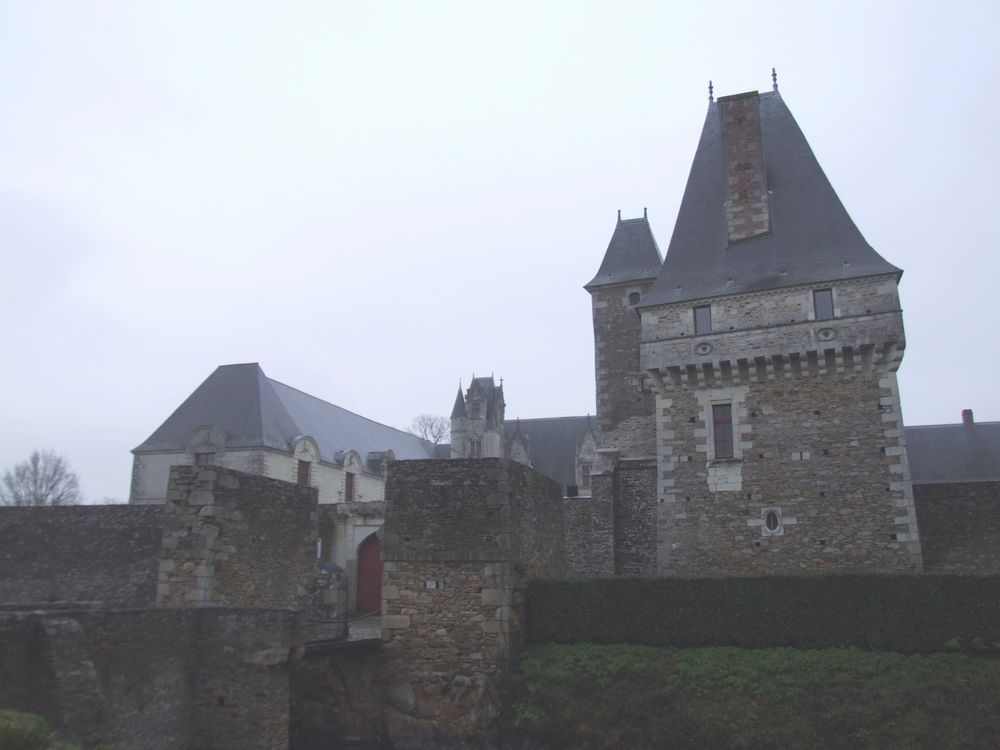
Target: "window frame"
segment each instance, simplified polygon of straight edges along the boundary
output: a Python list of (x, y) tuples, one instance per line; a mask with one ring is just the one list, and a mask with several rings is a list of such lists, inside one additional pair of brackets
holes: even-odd
[[(705, 334), (713, 332), (712, 309), (712, 305), (699, 305), (692, 308), (693, 314), (694, 330), (695, 334)], [(707, 328), (703, 329), (699, 322), (699, 311), (707, 311)]]
[(469, 440), (469, 452), (470, 458), (482, 458), (482, 440), (474, 438)]
[[(835, 310), (832, 286), (825, 288), (812, 290), (813, 308), (814, 320), (829, 320), (835, 318)], [(827, 293), (829, 304), (829, 315), (820, 315), (820, 293)]]
[(299, 459), (297, 467), (297, 484), (300, 486), (311, 486), (312, 473), (311, 468), (311, 462), (306, 460)]
[[(710, 403), (711, 429), (711, 441), (713, 460), (731, 461), (736, 459), (736, 440), (733, 401), (721, 401)], [(728, 415), (724, 418), (717, 417), (717, 409), (724, 408), (728, 409)], [(725, 434), (720, 428), (728, 427), (728, 439), (724, 438)], [(720, 447), (729, 449), (721, 452)]]

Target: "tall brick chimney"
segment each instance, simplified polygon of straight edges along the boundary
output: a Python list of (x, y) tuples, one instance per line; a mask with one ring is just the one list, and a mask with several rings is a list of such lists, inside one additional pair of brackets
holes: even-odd
[(974, 422), (973, 413), (972, 409), (964, 409), (962, 412), (962, 422), (964, 427), (969, 428), (974, 427)]
[(770, 231), (770, 218), (765, 157), (762, 138), (759, 95), (757, 91), (718, 98), (717, 102), (720, 108), (722, 149), (727, 191), (725, 208), (728, 237), (730, 243), (756, 236)]

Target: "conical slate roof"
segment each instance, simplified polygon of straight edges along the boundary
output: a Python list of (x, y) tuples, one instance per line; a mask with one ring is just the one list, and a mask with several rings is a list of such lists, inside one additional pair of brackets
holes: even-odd
[(777, 91), (759, 94), (761, 123), (771, 215), (770, 232), (729, 245), (725, 215), (726, 192), (719, 104), (710, 105), (666, 256), (657, 281), (640, 303), (640, 307), (694, 300), (717, 296), (889, 273), (901, 274), (901, 270), (886, 261), (866, 242), (835, 193), (799, 127)]
[(257, 363), (219, 366), (134, 453), (184, 450), (191, 432), (200, 427), (213, 426), (224, 432), (227, 449), (266, 447), (288, 452), (297, 438), (308, 435), (317, 442), (321, 460), (340, 463), (348, 450), (357, 450), (366, 464), (368, 455), (391, 450), (397, 459), (436, 458), (436, 449), (432, 444), (414, 435), (370, 420), (267, 377)]
[(466, 417), (465, 400), (460, 386), (459, 386), (454, 406), (451, 415), (451, 419)]
[(619, 213), (619, 219), (597, 275), (584, 287), (588, 289), (609, 284), (615, 284), (656, 278), (663, 260), (646, 216), (634, 219), (621, 220)]

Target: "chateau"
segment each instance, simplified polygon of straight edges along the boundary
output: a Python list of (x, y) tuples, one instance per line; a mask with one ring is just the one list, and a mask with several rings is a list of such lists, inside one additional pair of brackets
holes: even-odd
[[(895, 374), (906, 350), (896, 268), (872, 249), (850, 219), (776, 88), (711, 100), (673, 233), (662, 257), (647, 217), (618, 219), (596, 275), (584, 287), (592, 298), (597, 406), (596, 415), (507, 421), (504, 384), (478, 376), (454, 397), (449, 447), (430, 443), (269, 379), (257, 364), (222, 365), (134, 452), (131, 502), (128, 506), (0, 508), (0, 704), (40, 714), (87, 747), (144, 748), (499, 747), (511, 652), (523, 640), (529, 580), (589, 576), (733, 576), (811, 573), (1000, 573), (1000, 422), (978, 423), (967, 409), (960, 424), (904, 428)], [(378, 611), (377, 626), (358, 628), (359, 617)]]
[[(1000, 424), (974, 425), (970, 412), (960, 433), (903, 425), (896, 376), (906, 345), (897, 285), (902, 272), (869, 246), (839, 200), (775, 84), (772, 91), (711, 98), (673, 234), (663, 257), (647, 217), (618, 219), (600, 267), (585, 288), (592, 298), (597, 414), (585, 416), (508, 421), (503, 383), (478, 376), (457, 393), (451, 413), (451, 445), (437, 446), (268, 379), (257, 364), (220, 366), (135, 452), (131, 503), (163, 502), (170, 465), (216, 465), (316, 487), (320, 503), (333, 509), (321, 532), (321, 556), (348, 571), (353, 606), (360, 591), (368, 607), (377, 608), (385, 470), (390, 460), (504, 458), (526, 464), (556, 481), (564, 492), (566, 543), (587, 552), (569, 570), (586, 575), (707, 575), (820, 571), (919, 571), (924, 563), (910, 461), (924, 484), (999, 479)], [(988, 449), (963, 452), (960, 438), (974, 433)], [(951, 436), (947, 447), (922, 437), (927, 429)], [(941, 451), (955, 457), (949, 472), (942, 473)]]

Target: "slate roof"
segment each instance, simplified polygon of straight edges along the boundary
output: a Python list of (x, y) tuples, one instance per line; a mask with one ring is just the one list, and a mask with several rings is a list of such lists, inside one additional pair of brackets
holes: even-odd
[(316, 441), (322, 461), (341, 463), (348, 450), (356, 450), (364, 462), (366, 471), (374, 471), (376, 467), (369, 465), (369, 456), (391, 449), (398, 460), (437, 458), (437, 448), (429, 442), (411, 434), (368, 419), (267, 377), (257, 363), (220, 365), (147, 440), (134, 449), (134, 453), (184, 450), (190, 434), (198, 427), (215, 426), (226, 435), (226, 449), (266, 447), (288, 452), (297, 438), (308, 435)]
[(597, 275), (584, 288), (589, 289), (598, 286), (657, 278), (662, 262), (662, 257), (646, 215), (641, 218), (622, 220), (619, 212), (619, 219)]
[(912, 481), (917, 484), (929, 483), (979, 481), (1000, 481), (1000, 422), (981, 422), (968, 426), (957, 424), (905, 427), (907, 452)]
[(778, 92), (764, 92), (759, 97), (772, 231), (729, 245), (723, 207), (726, 197), (719, 103), (709, 107), (673, 233), (659, 277), (638, 306), (645, 307), (739, 293), (889, 273), (902, 274), (901, 270), (884, 260), (864, 239), (830, 184), (799, 127)]
[(509, 441), (517, 428), (528, 440), (530, 458), (535, 469), (558, 482), (565, 491), (566, 486), (576, 484), (576, 460), (577, 450), (589, 428), (596, 432), (596, 421), (587, 416), (571, 416), (551, 418), (508, 420), (505, 424), (505, 438)]
[[(499, 429), (500, 416), (497, 401), (503, 399), (503, 388), (495, 383), (493, 376), (473, 378), (468, 391), (469, 398), (479, 391), (486, 402), (485, 420), (488, 428)], [(456, 409), (459, 401), (456, 399)], [(453, 409), (453, 417), (455, 416)]]

